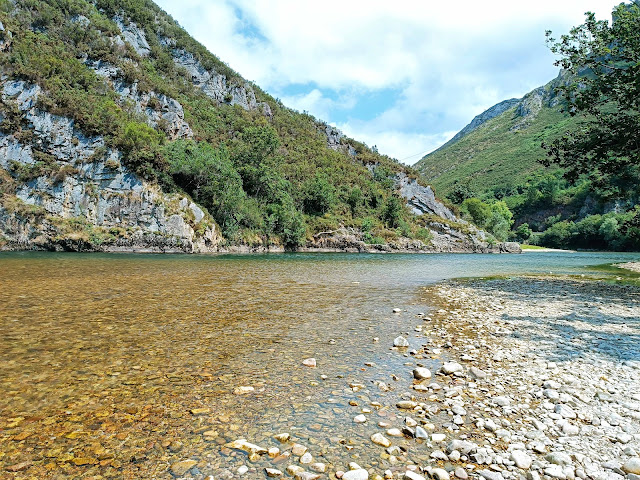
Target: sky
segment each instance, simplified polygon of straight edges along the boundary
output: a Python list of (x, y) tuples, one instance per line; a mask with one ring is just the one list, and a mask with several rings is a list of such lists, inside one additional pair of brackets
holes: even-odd
[(558, 74), (554, 59), (545, 42), (545, 30), (552, 30), (556, 37), (583, 23), (585, 11), (593, 11), (599, 19), (609, 19), (613, 8), (621, 0), (539, 0), (535, 2), (514, 1), (352, 0), (155, 0), (158, 4), (200, 42), (245, 78), (254, 82), (289, 107), (306, 112), (337, 127), (347, 135), (407, 164), (412, 164), (444, 143), (480, 113), (502, 100), (522, 96), (537, 87), (545, 84)]

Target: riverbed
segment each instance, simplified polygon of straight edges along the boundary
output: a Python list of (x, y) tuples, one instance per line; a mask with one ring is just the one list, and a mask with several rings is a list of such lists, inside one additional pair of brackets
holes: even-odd
[[(0, 468), (15, 478), (240, 478), (265, 478), (264, 467), (285, 469), (293, 460), (285, 454), (296, 442), (313, 452), (313, 463), (323, 463), (327, 479), (354, 462), (381, 476), (389, 468), (399, 475), (406, 466), (432, 463), (431, 450), (414, 445), (394, 460), (369, 438), (382, 430), (378, 423), (402, 424), (403, 414), (388, 400), (412, 388), (411, 368), (419, 364), (435, 373), (452, 355), (446, 348), (415, 354), (390, 348), (398, 334), (410, 339), (415, 349), (434, 338), (416, 329), (443, 307), (437, 295), (425, 294), (424, 287), (453, 278), (535, 274), (597, 277), (613, 283), (633, 282), (637, 274), (602, 266), (639, 260), (639, 254), (531, 253), (520, 255), (382, 255), (304, 254), (248, 256), (189, 256), (11, 253), (0, 255), (0, 423)], [(277, 455), (249, 459), (243, 451), (224, 446), (239, 438), (280, 451)], [(449, 413), (442, 409), (427, 415), (435, 433), (446, 430)], [(291, 441), (281, 443), (272, 437), (287, 432)], [(310, 357), (317, 361), (315, 369), (302, 364)], [(352, 421), (358, 414), (366, 416), (364, 424)], [(413, 438), (395, 442), (409, 445)]]

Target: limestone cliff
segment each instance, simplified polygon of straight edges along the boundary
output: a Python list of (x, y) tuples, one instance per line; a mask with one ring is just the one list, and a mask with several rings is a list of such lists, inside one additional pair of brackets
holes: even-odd
[(201, 252), (215, 250), (220, 240), (215, 223), (201, 208), (184, 195), (163, 193), (157, 185), (147, 183), (121, 164), (121, 153), (106, 147), (102, 136), (88, 137), (76, 128), (72, 119), (51, 114), (36, 107), (41, 90), (38, 86), (3, 78), (2, 102), (15, 106), (22, 119), (33, 133), (31, 138), (21, 138), (20, 131), (12, 135), (0, 133), (0, 167), (10, 174), (10, 178), (2, 178), (3, 201), (0, 207), (0, 228), (5, 248), (37, 248), (75, 250), (123, 250)]

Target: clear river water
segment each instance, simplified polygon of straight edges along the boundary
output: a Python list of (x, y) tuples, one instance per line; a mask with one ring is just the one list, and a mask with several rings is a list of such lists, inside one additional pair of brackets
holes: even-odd
[[(612, 280), (638, 277), (603, 265), (640, 260), (640, 254), (598, 253), (528, 253), (520, 255), (451, 255), (284, 254), (240, 256), (26, 253), (0, 253), (0, 471), (12, 470), (11, 478), (173, 478), (169, 466), (187, 458), (197, 461), (188, 476), (221, 478), (237, 477), (237, 468), (246, 464), (251, 468), (244, 478), (265, 478), (260, 459), (253, 464), (244, 454), (224, 448), (223, 444), (241, 437), (267, 447), (278, 446), (272, 436), (283, 431), (312, 448), (327, 463), (344, 467), (350, 460), (374, 467), (384, 462), (368, 440), (376, 426), (354, 424), (351, 418), (386, 394), (373, 382), (382, 382), (398, 389), (408, 386), (411, 379), (391, 377), (408, 359), (390, 348), (394, 337), (418, 324), (417, 314), (434, 308), (422, 287), (450, 278), (547, 273), (603, 276)], [(301, 362), (311, 356), (317, 360), (317, 368), (304, 367)], [(396, 412), (381, 409), (378, 417), (394, 420)], [(240, 386), (254, 387), (249, 393), (233, 393)], [(432, 367), (442, 360), (425, 359), (424, 366)]]

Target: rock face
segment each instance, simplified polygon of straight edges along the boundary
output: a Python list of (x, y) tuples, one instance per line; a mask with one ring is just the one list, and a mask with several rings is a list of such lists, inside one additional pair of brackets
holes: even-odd
[(237, 84), (229, 81), (225, 75), (216, 72), (212, 70), (207, 70), (197, 58), (192, 54), (183, 50), (175, 49), (172, 52), (175, 64), (185, 70), (189, 74), (194, 85), (199, 88), (209, 97), (220, 103), (228, 103), (232, 105), (239, 105), (246, 110), (252, 110), (261, 109), (266, 116), (271, 116), (271, 111), (269, 105), (265, 103), (259, 103), (256, 99), (253, 89), (249, 83)]
[(418, 215), (429, 214), (433, 214), (448, 220), (457, 221), (455, 215), (445, 206), (436, 200), (435, 194), (430, 186), (422, 186), (414, 179), (409, 178), (405, 173), (398, 173), (395, 180), (396, 186), (399, 190), (400, 195), (407, 200), (407, 204), (414, 214)]
[[(75, 128), (73, 119), (50, 114), (35, 107), (41, 87), (20, 81), (5, 80), (2, 85), (3, 102), (15, 104), (26, 122), (32, 127), (33, 137), (29, 142), (0, 132), (0, 167), (8, 172), (15, 179), (24, 171), (35, 171), (32, 178), (16, 187), (9, 203), (0, 208), (0, 226), (6, 245), (11, 248), (126, 250), (199, 252), (214, 250), (221, 239), (212, 218), (186, 196), (164, 194), (157, 186), (149, 184), (120, 164), (121, 153), (106, 147), (102, 136), (88, 137)], [(39, 175), (34, 167), (46, 158), (48, 171)]]

